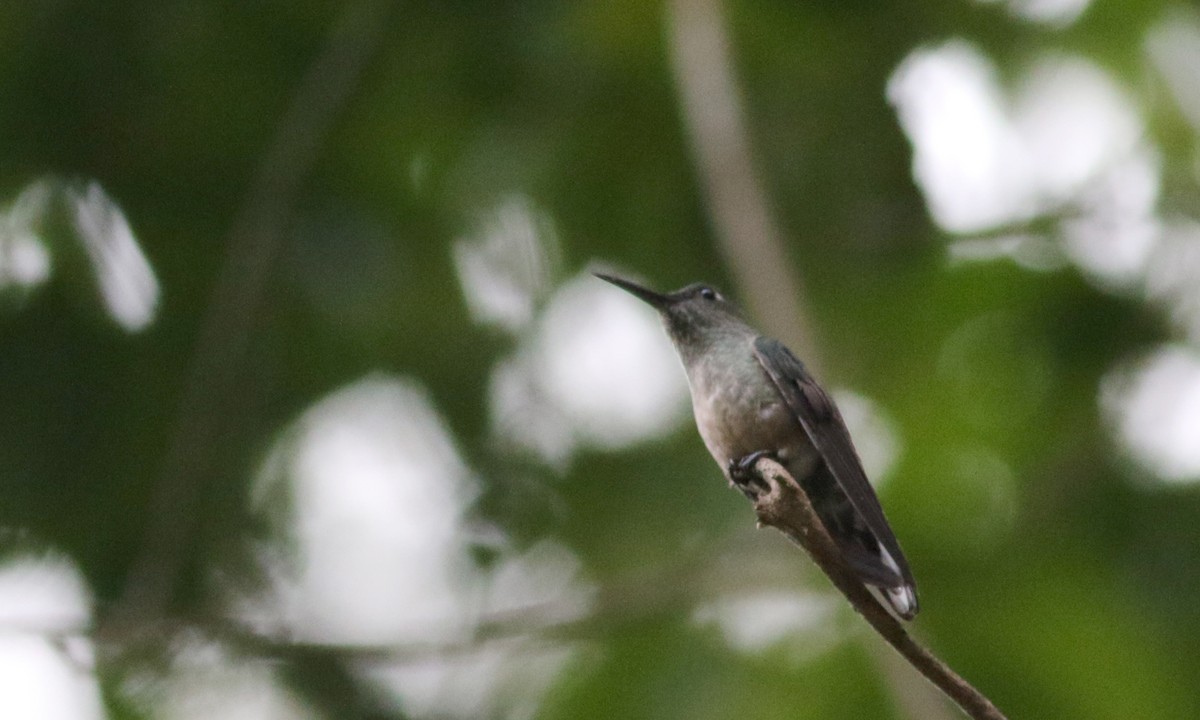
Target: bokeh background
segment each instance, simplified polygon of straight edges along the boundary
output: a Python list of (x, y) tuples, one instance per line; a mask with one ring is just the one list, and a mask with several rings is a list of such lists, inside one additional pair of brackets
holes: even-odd
[(755, 530), (752, 508), (724, 482), (696, 436), (680, 367), (651, 310), (587, 273), (604, 267), (666, 290), (707, 279), (740, 301), (757, 324), (799, 350), (836, 395), (916, 575), (924, 607), (911, 629), (1014, 718), (1192, 718), (1200, 716), (1200, 214), (1200, 10), (1181, 0), (732, 1), (467, 3), (8, 0), (0, 12), (0, 718), (39, 720), (262, 718), (482, 719), (953, 718), (956, 714), (882, 644), (800, 553), (775, 532)]

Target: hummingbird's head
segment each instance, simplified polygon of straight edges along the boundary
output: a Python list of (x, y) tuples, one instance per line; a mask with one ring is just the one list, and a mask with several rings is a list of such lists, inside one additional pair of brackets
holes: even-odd
[(657, 309), (672, 340), (681, 352), (695, 350), (727, 332), (740, 330), (747, 327), (736, 306), (724, 298), (714, 287), (697, 282), (671, 293), (659, 293), (622, 278), (600, 273), (594, 273), (597, 277), (625, 290)]

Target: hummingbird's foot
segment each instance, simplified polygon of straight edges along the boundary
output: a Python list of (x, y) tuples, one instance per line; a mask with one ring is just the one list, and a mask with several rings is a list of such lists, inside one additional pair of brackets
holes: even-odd
[(763, 457), (774, 457), (772, 452), (764, 450), (760, 450), (739, 458), (734, 458), (729, 461), (727, 467), (727, 472), (731, 485), (737, 487), (747, 498), (753, 502), (770, 490), (768, 485), (755, 469), (756, 462)]

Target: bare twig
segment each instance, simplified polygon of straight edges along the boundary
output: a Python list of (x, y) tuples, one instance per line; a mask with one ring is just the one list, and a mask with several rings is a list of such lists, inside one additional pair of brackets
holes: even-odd
[(871, 594), (848, 564), (814, 511), (804, 491), (782, 466), (766, 457), (757, 462), (755, 470), (771, 489), (756, 500), (755, 510), (762, 525), (774, 527), (801, 546), (870, 625), (918, 671), (962, 708), (967, 715), (976, 720), (1006, 720), (1004, 716), (991, 701), (926, 648), (917, 643), (900, 624)]

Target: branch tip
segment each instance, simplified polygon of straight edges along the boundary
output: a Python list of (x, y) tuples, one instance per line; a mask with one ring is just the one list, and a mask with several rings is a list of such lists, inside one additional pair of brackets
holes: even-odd
[(875, 598), (850, 567), (817, 515), (802, 487), (779, 463), (764, 456), (755, 463), (754, 471), (767, 485), (769, 490), (755, 498), (754, 505), (759, 527), (770, 526), (782, 532), (795, 543), (801, 546), (871, 627), (908, 662), (974, 720), (1007, 720), (990, 700), (925, 647), (916, 642), (895, 617)]

